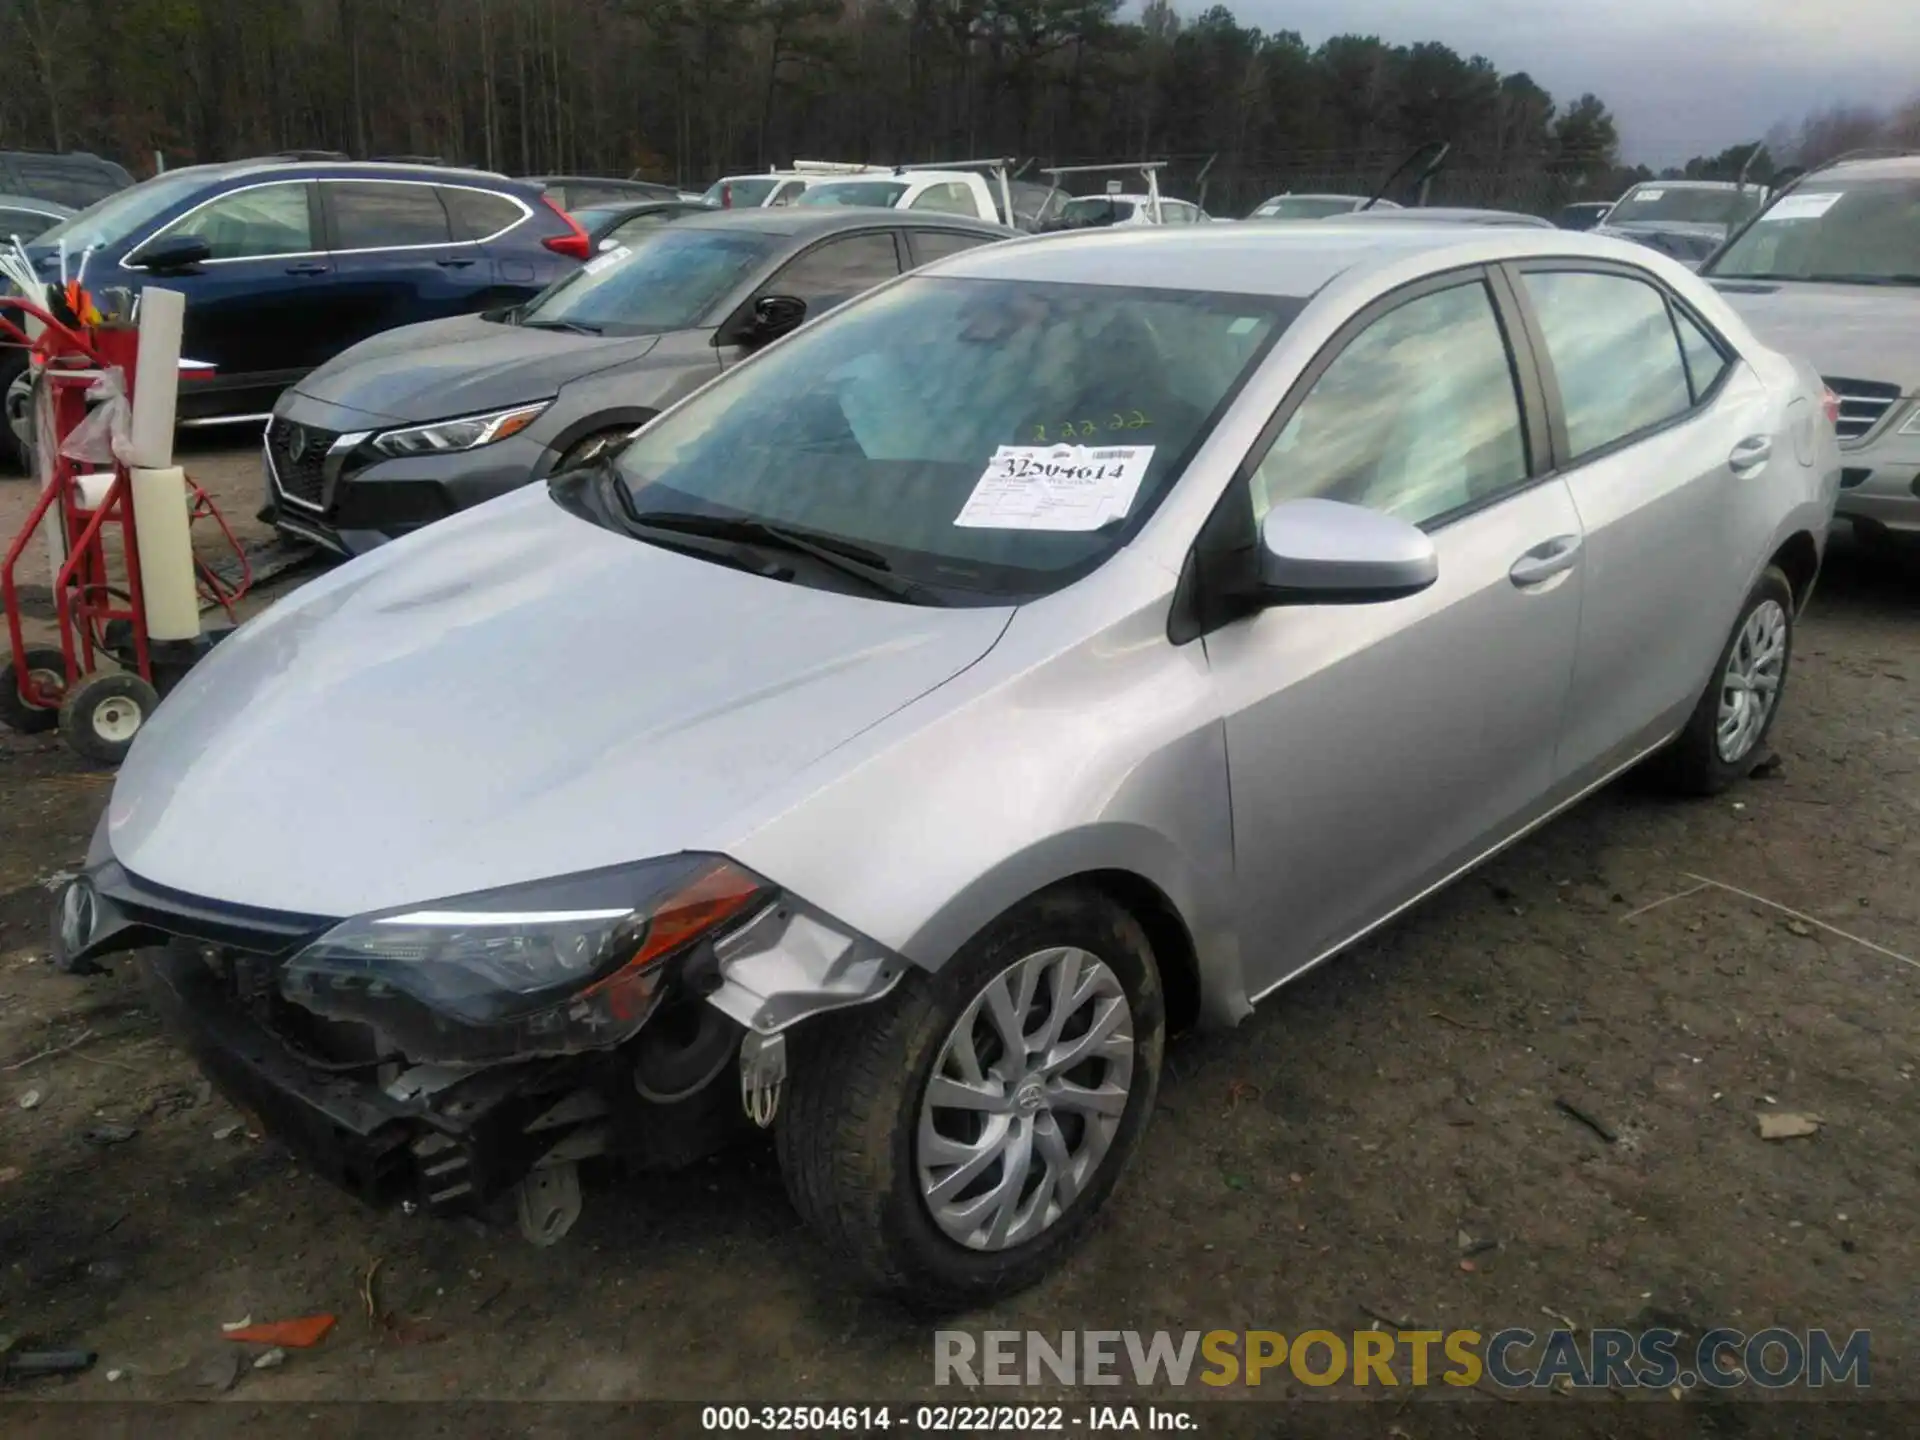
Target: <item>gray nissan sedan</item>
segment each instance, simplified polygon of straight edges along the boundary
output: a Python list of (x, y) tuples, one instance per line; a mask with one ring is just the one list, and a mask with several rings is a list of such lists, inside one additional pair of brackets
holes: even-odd
[(265, 431), (267, 512), (283, 532), (350, 555), (590, 458), (720, 373), (804, 322), (918, 265), (1017, 233), (966, 217), (924, 212), (768, 209), (691, 213), (660, 229), (628, 236), (523, 305), (395, 329), (355, 345), (284, 392)]
[(1234, 1025), (1285, 985), (1641, 760), (1695, 794), (1740, 781), (1766, 752), (1839, 483), (1831, 401), (1811, 371), (1762, 347), (1723, 300), (1679, 265), (1631, 243), (1519, 228), (1300, 225), (1114, 231), (978, 248), (906, 277), (769, 347), (660, 417), (617, 454), (435, 525), (334, 570), (240, 629), (188, 675), (134, 742), (87, 862), (56, 911), (64, 966), (141, 949), (159, 1006), (214, 1079), (325, 1172), (365, 1198), (452, 1216), (510, 1199), (529, 1238), (549, 1244), (579, 1213), (583, 1160), (680, 1165), (756, 1125), (771, 1129), (795, 1205), (853, 1272), (924, 1307), (984, 1303), (1035, 1281), (1065, 1257), (1112, 1192), (1151, 1117), (1169, 1030)]

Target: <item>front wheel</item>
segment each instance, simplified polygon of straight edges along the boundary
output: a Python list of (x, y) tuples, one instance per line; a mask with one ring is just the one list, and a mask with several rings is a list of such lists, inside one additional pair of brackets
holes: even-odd
[(5, 409), (0, 418), (0, 466), (31, 476), (33, 468), (34, 388), (26, 351), (0, 347), (0, 403)]
[(1064, 887), (1024, 902), (980, 934), (936, 976), (912, 978), (882, 1002), (822, 1018), (795, 1035), (787, 1104), (777, 1134), (780, 1163), (795, 1205), (833, 1251), (856, 1266), (869, 1283), (922, 1309), (941, 1311), (989, 1302), (1036, 1283), (1074, 1247), (1117, 1182), (1149, 1121), (1160, 1074), (1165, 1029), (1162, 990), (1150, 947), (1137, 921), (1097, 891)]
[(1795, 598), (1790, 582), (1778, 567), (1767, 568), (1742, 607), (1707, 688), (1682, 733), (1657, 760), (1658, 775), (1673, 788), (1686, 794), (1713, 795), (1748, 776), (1767, 753), (1765, 742), (1776, 717), (1791, 661)]

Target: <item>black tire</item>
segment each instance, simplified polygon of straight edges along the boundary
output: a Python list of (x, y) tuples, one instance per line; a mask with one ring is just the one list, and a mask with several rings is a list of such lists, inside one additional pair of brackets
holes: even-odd
[(33, 468), (31, 450), (16, 437), (13, 429), (9, 393), (15, 381), (25, 373), (28, 363), (27, 353), (21, 348), (0, 348), (0, 469), (12, 474), (32, 476)]
[[(58, 708), (45, 708), (28, 704), (20, 695), (15, 667), (10, 659), (0, 664), (0, 721), (21, 734), (37, 734), (53, 730), (59, 723)], [(50, 684), (64, 691), (66, 673), (63, 653), (57, 647), (26, 647), (23, 657), (26, 669), (44, 686)]]
[[(1791, 665), (1796, 603), (1792, 587), (1782, 569), (1770, 566), (1761, 576), (1743, 605), (1694, 711), (1678, 738), (1656, 758), (1653, 769), (1660, 782), (1678, 793), (1697, 796), (1715, 795), (1746, 778), (1769, 753), (1767, 741), (1784, 697)], [(1758, 734), (1733, 760), (1722, 755), (1718, 740), (1722, 689), (1735, 648), (1755, 612), (1769, 604), (1778, 605), (1785, 615), (1786, 627), (1778, 684), (1770, 709)]]
[(61, 705), (58, 722), (65, 741), (78, 755), (101, 764), (116, 765), (124, 758), (137, 735), (160, 702), (154, 687), (136, 674), (120, 671), (103, 671), (86, 676), (69, 691)]
[[(977, 935), (938, 975), (911, 974), (886, 1000), (826, 1016), (799, 1028), (790, 1039), (788, 1094), (775, 1133), (779, 1160), (794, 1205), (832, 1252), (853, 1266), (868, 1284), (923, 1312), (946, 1313), (1008, 1296), (1040, 1280), (1077, 1244), (1127, 1165), (1151, 1116), (1161, 1069), (1165, 1022), (1162, 986), (1146, 935), (1133, 916), (1095, 890), (1062, 886), (1025, 901)], [(1059, 946), (1079, 947), (1105, 963), (1119, 981), (1133, 1016), (1132, 1072), (1125, 1109), (1090, 1181), (1049, 1225), (1027, 1242), (997, 1250), (969, 1249), (938, 1227), (920, 1192), (915, 1155), (922, 1096), (950, 1031), (979, 993), (1011, 966), (1037, 952)]]

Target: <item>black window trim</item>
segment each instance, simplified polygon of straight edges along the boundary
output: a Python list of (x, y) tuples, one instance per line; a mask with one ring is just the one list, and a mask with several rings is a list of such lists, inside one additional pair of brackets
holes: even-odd
[[(1548, 433), (1552, 457), (1550, 476), (1563, 476), (1695, 419), (1716, 402), (1741, 358), (1739, 351), (1710, 323), (1654, 274), (1624, 262), (1594, 258), (1545, 257), (1499, 262), (1519, 320), (1534, 352), (1539, 385), (1546, 400)], [(1679, 413), (1616, 438), (1578, 456), (1573, 456), (1566, 426), (1565, 405), (1539, 319), (1521, 277), (1528, 273), (1563, 273), (1567, 272), (1604, 275), (1636, 281), (1649, 286), (1663, 299), (1691, 404)], [(1691, 373), (1674, 319), (1675, 312), (1688, 316), (1728, 362), (1706, 394), (1695, 397)]]
[(1303, 368), (1240, 460), (1188, 551), (1168, 614), (1168, 639), (1177, 646), (1199, 638), (1261, 608), (1250, 599), (1251, 587), (1234, 585), (1231, 571), (1254, 563), (1259, 539), (1251, 524), (1251, 479), (1305, 398), (1359, 335), (1392, 311), (1434, 294), (1476, 282), (1483, 286), (1506, 349), (1516, 386), (1526, 474), (1521, 482), (1420, 523), (1419, 528), (1430, 534), (1508, 501), (1557, 476), (1547, 435), (1547, 400), (1535, 334), (1521, 323), (1511, 282), (1498, 262), (1483, 262), (1425, 275), (1378, 296), (1348, 318)]

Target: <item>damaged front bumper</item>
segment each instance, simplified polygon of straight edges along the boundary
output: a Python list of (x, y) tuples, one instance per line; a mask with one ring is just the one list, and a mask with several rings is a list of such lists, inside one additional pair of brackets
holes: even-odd
[[(289, 961), (335, 923), (329, 919), (251, 910), (164, 890), (132, 875), (97, 844), (87, 869), (55, 898), (55, 956), (64, 969), (86, 970), (107, 954), (137, 950), (153, 1004), (212, 1081), (314, 1169), (371, 1206), (413, 1206), (435, 1215), (478, 1214), (517, 1194), (523, 1230), (542, 1244), (559, 1237), (578, 1208), (577, 1163), (607, 1155), (644, 1170), (678, 1169), (720, 1148), (752, 1123), (770, 1124), (785, 1080), (784, 1030), (822, 1011), (872, 1002), (891, 991), (908, 969), (907, 962), (788, 896), (777, 895), (744, 922), (675, 956), (656, 1009), (635, 1034), (612, 1047), (475, 1064), (436, 1063), (400, 1052), (370, 1027), (323, 1016), (289, 998), (282, 983)], [(544, 1209), (529, 1216), (529, 1195)]]

